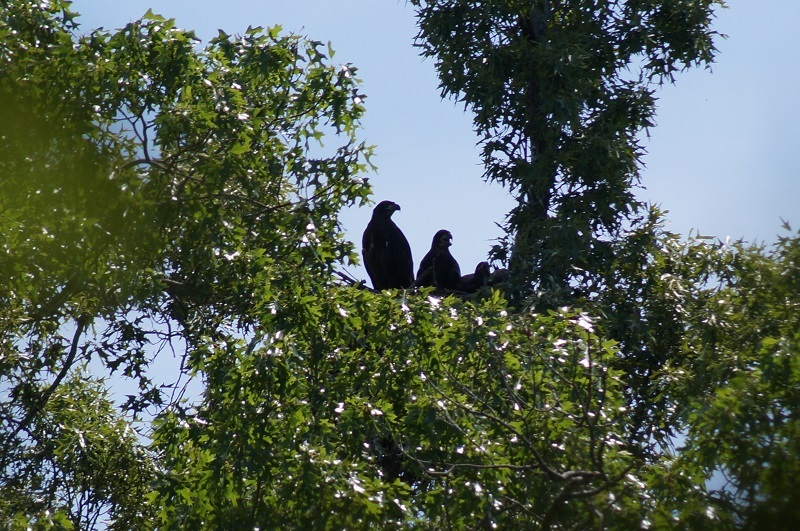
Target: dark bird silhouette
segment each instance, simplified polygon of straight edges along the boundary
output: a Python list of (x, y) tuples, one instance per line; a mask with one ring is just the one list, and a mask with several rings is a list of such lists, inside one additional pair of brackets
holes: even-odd
[(460, 279), (458, 290), (468, 293), (475, 293), (483, 287), (489, 284), (491, 273), (490, 267), (488, 262), (483, 261), (478, 264), (475, 269), (475, 272), (462, 276)]
[(489, 285), (495, 286), (507, 283), (510, 277), (508, 269), (503, 268), (497, 269), (491, 273), (489, 281)]
[(363, 234), (362, 241), (362, 254), (367, 272), (376, 290), (403, 288), (410, 288), (414, 281), (412, 256), (409, 244), (403, 233), (391, 219), (392, 214), (396, 211), (400, 210), (400, 206), (391, 201), (382, 201), (374, 209), (372, 217)]
[(452, 234), (446, 230), (439, 230), (433, 237), (431, 248), (422, 260), (417, 275), (416, 286), (433, 286), (441, 289), (454, 290), (458, 289), (461, 278), (460, 268), (456, 260), (449, 252), (449, 248), (452, 244)]

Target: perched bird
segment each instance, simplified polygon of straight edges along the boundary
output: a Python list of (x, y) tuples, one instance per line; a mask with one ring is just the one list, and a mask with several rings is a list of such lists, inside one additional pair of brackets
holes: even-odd
[(439, 230), (433, 237), (431, 248), (422, 260), (418, 269), (416, 286), (433, 286), (441, 289), (454, 290), (458, 289), (461, 278), (460, 268), (456, 260), (449, 252), (449, 248), (452, 244), (452, 234), (446, 230)]
[(500, 268), (491, 273), (489, 281), (489, 285), (495, 286), (503, 284), (508, 282), (510, 275), (508, 270), (504, 268)]
[(367, 272), (376, 290), (411, 287), (414, 281), (412, 256), (409, 244), (403, 233), (391, 219), (392, 214), (396, 211), (400, 210), (400, 206), (391, 201), (382, 201), (375, 208), (362, 237), (362, 254)]
[(491, 273), (490, 267), (488, 262), (484, 261), (477, 264), (474, 273), (468, 274), (461, 277), (460, 280), (458, 290), (468, 293), (475, 293), (483, 287), (489, 284)]

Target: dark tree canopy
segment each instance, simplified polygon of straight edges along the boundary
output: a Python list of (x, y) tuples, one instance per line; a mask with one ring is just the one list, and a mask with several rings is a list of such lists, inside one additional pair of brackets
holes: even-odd
[(634, 187), (639, 186), (643, 132), (653, 125), (659, 84), (673, 81), (675, 74), (692, 66), (707, 66), (714, 60), (716, 33), (711, 26), (715, 10), (724, 5), (719, 0), (549, 0), (478, 2), (467, 0), (412, 0), (420, 24), (416, 43), (424, 55), (435, 59), (442, 95), (462, 101), (473, 114), (473, 126), (480, 138), (486, 179), (506, 186), (518, 203), (506, 217), (506, 235), (491, 255), (506, 265), (510, 274), (504, 289), (514, 307), (548, 311), (564, 306), (581, 307), (608, 318), (608, 335), (621, 345), (619, 366), (624, 372), (630, 409), (639, 421), (628, 437), (637, 445), (648, 446), (647, 441), (670, 445), (676, 410), (667, 403), (659, 375), (683, 358), (680, 307), (653, 301), (654, 280), (647, 277), (660, 232), (660, 213), (646, 209), (634, 196)]
[(710, 26), (714, 10), (723, 4), (717, 0), (625, 0), (617, 1), (549, 0), (476, 2), (472, 0), (413, 0), (420, 27), (416, 42), (425, 56), (435, 59), (442, 95), (456, 98), (474, 113), (474, 127), (481, 140), (486, 179), (505, 185), (518, 201), (506, 220), (507, 239), (495, 249), (495, 258), (507, 261), (520, 297), (543, 292), (551, 307), (568, 302), (573, 295), (601, 290), (613, 259), (612, 242), (621, 236), (625, 224), (636, 220), (640, 207), (631, 190), (639, 182), (640, 132), (653, 124), (656, 85), (673, 79), (673, 73), (694, 65), (708, 65), (714, 57), (714, 32)]
[(362, 238), (362, 254), (367, 272), (375, 290), (410, 288), (414, 281), (413, 268), (413, 260), (410, 246), (404, 234), (391, 218), (393, 213), (400, 210), (400, 206), (392, 201), (384, 200), (375, 207), (370, 221), (364, 231)]
[(446, 290), (457, 290), (460, 284), (461, 272), (458, 263), (449, 251), (453, 238), (451, 232), (443, 229), (436, 232), (432, 240), (431, 248), (423, 258), (418, 269), (416, 286), (431, 286)]

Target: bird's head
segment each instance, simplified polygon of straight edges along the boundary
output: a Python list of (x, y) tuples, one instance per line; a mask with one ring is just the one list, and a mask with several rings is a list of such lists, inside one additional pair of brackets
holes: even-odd
[(432, 247), (444, 248), (445, 249), (451, 246), (453, 237), (451, 233), (447, 230), (442, 229), (444, 230), (440, 230), (434, 235), (432, 243)]
[(393, 202), (388, 200), (384, 200), (377, 205), (373, 211), (373, 218), (385, 219), (389, 219), (395, 211), (401, 210), (400, 206)]
[(482, 278), (488, 278), (491, 272), (489, 263), (485, 261), (478, 263), (475, 269), (475, 276)]

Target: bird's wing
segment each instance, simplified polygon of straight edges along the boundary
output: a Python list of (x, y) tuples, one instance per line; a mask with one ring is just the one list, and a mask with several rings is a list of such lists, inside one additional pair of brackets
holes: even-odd
[(373, 224), (369, 223), (364, 232), (362, 238), (362, 254), (364, 261), (365, 268), (375, 288), (376, 280), (379, 284), (381, 279), (376, 279), (380, 266), (379, 262), (380, 258), (380, 252), (376, 249), (374, 232), (375, 228)]
[(397, 265), (400, 278), (402, 278), (407, 287), (410, 287), (414, 282), (413, 259), (410, 245), (403, 232), (395, 225), (398, 250), (398, 265)]

